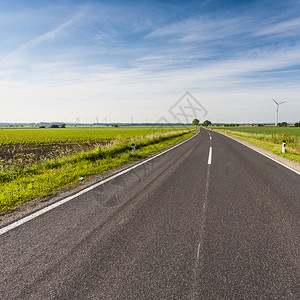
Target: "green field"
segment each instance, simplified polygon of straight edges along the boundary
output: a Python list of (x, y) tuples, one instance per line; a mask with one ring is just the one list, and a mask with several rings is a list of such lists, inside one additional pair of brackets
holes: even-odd
[[(47, 197), (60, 190), (87, 179), (92, 175), (99, 174), (109, 170), (146, 157), (152, 154), (187, 138), (196, 132), (190, 127), (155, 127), (101, 128), (40, 129), (0, 129), (0, 213), (5, 213), (14, 209), (20, 205), (33, 199), (38, 198), (44, 201)], [(134, 141), (136, 148), (136, 153), (132, 155), (131, 146)]]
[(97, 146), (106, 144), (116, 140), (121, 140), (126, 141), (153, 134), (180, 131), (184, 127), (172, 126), (157, 126), (155, 127), (87, 127), (57, 128), (53, 129), (47, 128), (30, 128), (0, 129), (0, 169), (18, 165), (27, 165), (80, 152), (90, 150)]
[[(300, 137), (300, 127), (270, 127), (265, 126), (263, 127), (252, 126), (249, 126), (245, 127), (222, 127), (222, 129), (227, 129), (231, 131), (235, 131), (251, 133), (258, 134), (266, 134), (270, 135), (275, 134), (282, 134), (287, 133), (296, 137)], [(215, 127), (216, 130), (219, 127)]]
[(106, 140), (114, 139), (118, 137), (127, 138), (131, 138), (145, 135), (151, 132), (166, 132), (183, 129), (182, 127), (170, 126), (166, 127), (120, 127), (116, 128), (110, 127), (88, 127), (58, 128), (54, 129), (48, 128), (32, 128), (28, 129), (16, 128), (11, 129), (3, 128), (0, 129), (0, 145), (15, 144), (39, 144), (44, 145), (56, 143), (59, 144), (88, 143), (99, 142)]

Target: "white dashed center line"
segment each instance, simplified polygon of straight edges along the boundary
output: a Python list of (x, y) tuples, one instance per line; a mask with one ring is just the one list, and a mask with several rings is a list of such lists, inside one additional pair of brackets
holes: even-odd
[(212, 161), (212, 147), (210, 147), (209, 152), (208, 161), (208, 165), (210, 165)]

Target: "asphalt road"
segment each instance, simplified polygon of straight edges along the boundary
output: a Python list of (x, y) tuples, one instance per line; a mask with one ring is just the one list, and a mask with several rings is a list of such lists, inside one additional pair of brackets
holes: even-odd
[(300, 299), (300, 178), (297, 174), (252, 150), (222, 135), (201, 129), (201, 133), (189, 141), (145, 164), (94, 189), (0, 236), (0, 299)]

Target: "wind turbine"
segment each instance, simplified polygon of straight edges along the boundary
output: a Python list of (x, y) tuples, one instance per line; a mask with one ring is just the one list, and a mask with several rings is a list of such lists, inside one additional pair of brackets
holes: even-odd
[(276, 111), (276, 121), (275, 126), (279, 125), (278, 124), (278, 115), (279, 105), (280, 105), (286, 102), (286, 101), (281, 102), (279, 103), (275, 100), (273, 98), (273, 100), (277, 106)]

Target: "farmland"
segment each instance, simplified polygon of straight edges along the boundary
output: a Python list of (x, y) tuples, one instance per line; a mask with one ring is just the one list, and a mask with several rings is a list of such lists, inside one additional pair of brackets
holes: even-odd
[[(153, 127), (103, 128), (35, 129), (0, 129), (1, 160), (0, 165), (0, 213), (5, 213), (14, 209), (20, 205), (33, 199), (39, 198), (43, 201), (47, 200), (49, 196), (54, 194), (62, 189), (69, 187), (96, 174), (100, 174), (109, 170), (146, 157), (156, 152), (183, 140), (196, 132), (190, 127), (177, 127)], [(131, 142), (136, 144), (136, 154), (131, 153)]]
[(99, 128), (85, 127), (75, 128), (59, 128), (55, 129), (45, 128), (19, 129), (0, 129), (0, 167), (4, 168), (17, 165), (26, 165), (64, 156), (72, 154), (77, 152), (89, 150), (97, 146), (107, 144), (113, 140), (120, 139), (126, 140), (147, 135), (154, 132), (159, 133), (181, 130), (183, 128), (175, 127), (160, 127), (156, 128), (142, 127), (127, 127), (113, 128), (109, 127)]
[[(16, 128), (10, 129), (0, 128), (0, 145), (7, 144), (23, 144), (28, 143), (41, 144), (50, 144), (54, 143), (61, 144), (84, 143), (97, 142), (114, 138), (119, 137), (129, 138), (137, 136), (142, 136), (152, 130), (153, 132), (157, 128), (141, 127), (120, 127), (116, 128), (110, 127), (73, 127), (71, 128), (58, 128), (54, 129), (48, 128), (32, 128), (28, 129)], [(167, 132), (171, 130), (180, 130), (180, 127), (158, 127), (156, 131)]]
[(287, 133), (296, 137), (300, 138), (300, 127), (275, 127), (271, 126), (269, 127), (263, 126), (265, 127), (251, 126), (243, 127), (229, 127), (231, 128), (226, 127), (222, 127), (222, 129), (224, 129), (228, 128), (228, 130), (233, 131), (250, 133), (255, 134), (263, 134), (267, 135), (278, 134), (282, 134)]

